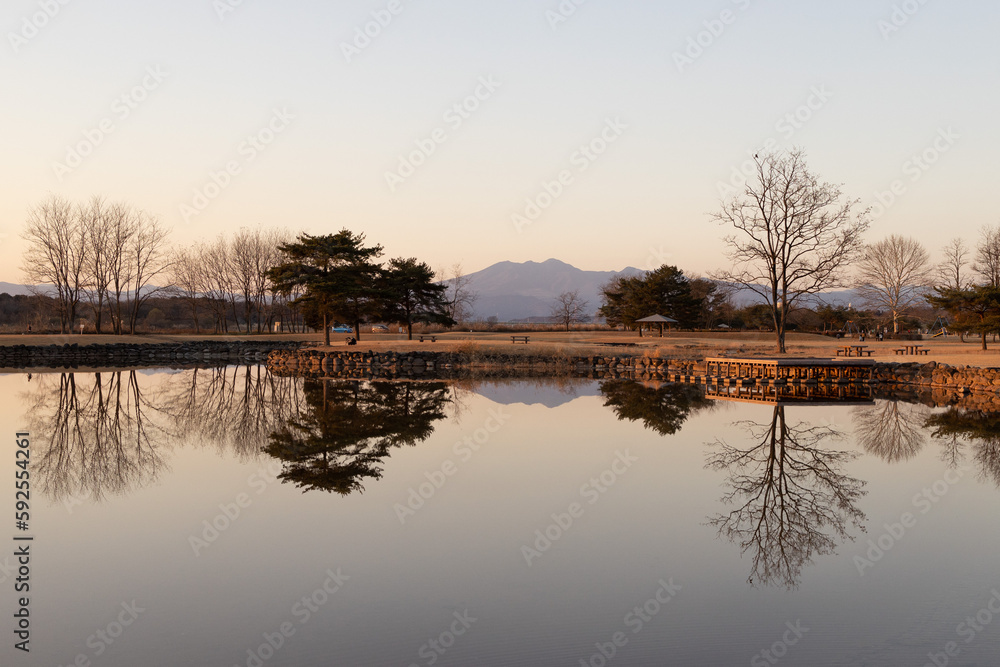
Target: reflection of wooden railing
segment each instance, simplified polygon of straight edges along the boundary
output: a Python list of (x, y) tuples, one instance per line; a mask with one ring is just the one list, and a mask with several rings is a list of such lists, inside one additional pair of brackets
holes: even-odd
[(871, 388), (861, 384), (823, 384), (809, 385), (797, 384), (773, 385), (725, 386), (715, 384), (706, 386), (706, 395), (708, 399), (742, 402), (763, 403), (774, 405), (804, 404), (821, 405), (839, 404), (844, 405), (871, 405), (874, 401)]

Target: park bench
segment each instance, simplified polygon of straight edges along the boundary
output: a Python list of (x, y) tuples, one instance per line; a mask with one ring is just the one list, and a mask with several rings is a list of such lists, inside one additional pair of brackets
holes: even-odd
[(436, 342), (436, 335), (418, 335), (419, 342), (423, 343), (425, 338), (426, 338), (430, 340), (431, 343)]
[(528, 345), (529, 340), (529, 336), (525, 335), (524, 336), (512, 335), (511, 337), (512, 343), (516, 343), (520, 342)]

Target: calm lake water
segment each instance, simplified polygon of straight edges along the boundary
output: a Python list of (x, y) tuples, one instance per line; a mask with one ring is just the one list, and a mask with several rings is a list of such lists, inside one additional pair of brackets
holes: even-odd
[(372, 383), (275, 378), (260, 366), (217, 369), (0, 376), (0, 414), (6, 427), (0, 470), (9, 525), (0, 538), (14, 545), (15, 431), (31, 432), (31, 654), (15, 651), (13, 545), (0, 558), (3, 665), (409, 666), (414, 665), (1000, 665), (1000, 530), (1000, 416), (881, 400), (783, 406), (707, 398), (695, 387), (616, 382), (548, 381)]

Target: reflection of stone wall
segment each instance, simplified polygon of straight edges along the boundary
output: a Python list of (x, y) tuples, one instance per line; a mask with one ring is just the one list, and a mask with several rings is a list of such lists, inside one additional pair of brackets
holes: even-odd
[(0, 346), (0, 368), (33, 368), (124, 367), (222, 362), (232, 363), (264, 360), (271, 351), (277, 349), (298, 349), (299, 343), (283, 342), (225, 341), (197, 341), (188, 343), (146, 344), (125, 343), (85, 345), (73, 344), (41, 346), (16, 345), (12, 346)]

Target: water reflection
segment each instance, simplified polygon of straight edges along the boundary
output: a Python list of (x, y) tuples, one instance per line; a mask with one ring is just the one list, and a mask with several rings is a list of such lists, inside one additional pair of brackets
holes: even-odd
[(605, 399), (604, 405), (613, 409), (619, 420), (642, 421), (645, 427), (663, 435), (670, 435), (678, 432), (683, 424), (692, 413), (713, 406), (712, 402), (706, 399), (704, 392), (699, 386), (687, 384), (671, 384), (651, 385), (630, 381), (611, 380), (600, 383), (600, 391)]
[(338, 381), (304, 380), (306, 408), (298, 418), (292, 419), (271, 435), (265, 452), (285, 463), (279, 478), (307, 491), (320, 490), (346, 495), (363, 489), (363, 480), (381, 478), (383, 461), (394, 447), (416, 444), (428, 438), (434, 430), (434, 422), (445, 418), (444, 408), (449, 402), (450, 390), (446, 383)]
[(968, 410), (952, 407), (943, 412), (929, 416), (924, 424), (931, 432), (933, 438), (940, 441), (943, 446), (942, 458), (952, 467), (957, 468), (965, 461), (967, 455), (965, 451), (967, 443), (971, 450), (971, 457), (979, 471), (980, 479), (993, 482), (1000, 488), (1000, 413), (977, 410)]
[(843, 441), (844, 434), (830, 426), (814, 426), (802, 423), (793, 425), (786, 421), (785, 406), (774, 405), (770, 423), (738, 422), (750, 435), (751, 446), (733, 446), (721, 440), (714, 441), (706, 467), (726, 473), (725, 485), (728, 489), (721, 501), (732, 508), (729, 512), (710, 517), (709, 522), (725, 538), (739, 545), (742, 554), (751, 554), (752, 564), (748, 581), (753, 585), (795, 587), (799, 584), (802, 570), (817, 555), (832, 554), (840, 543), (853, 538), (848, 532), (851, 525), (864, 532), (865, 515), (856, 505), (865, 494), (865, 482), (847, 475), (842, 468), (857, 454), (824, 448), (825, 443)]
[(917, 404), (907, 404), (894, 400), (883, 400), (873, 406), (856, 408), (853, 412), (856, 437), (866, 451), (890, 463), (905, 461), (915, 457), (927, 442), (923, 425), (930, 411), (924, 406)]
[(90, 497), (99, 500), (109, 495), (125, 494), (153, 481), (166, 466), (164, 452), (170, 440), (167, 431), (151, 417), (158, 411), (142, 394), (136, 371), (81, 374), (42, 375), (28, 405), (30, 431), (41, 436), (35, 440), (41, 444), (35, 462), (37, 477), (42, 492), (57, 501), (70, 497)]

